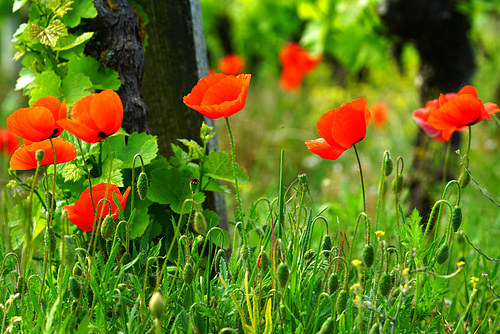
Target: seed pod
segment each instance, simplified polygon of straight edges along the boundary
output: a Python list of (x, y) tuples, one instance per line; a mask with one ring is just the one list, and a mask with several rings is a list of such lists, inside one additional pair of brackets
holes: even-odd
[(45, 229), (44, 238), (45, 248), (52, 254), (55, 252), (56, 248), (56, 238), (54, 230), (52, 226), (47, 226)]
[(81, 288), (79, 283), (75, 277), (73, 276), (72, 276), (69, 281), (69, 290), (74, 299), (77, 300), (80, 298)]
[(47, 191), (46, 193), (45, 191), (45, 204), (48, 212), (52, 211), (56, 209), (56, 204), (54, 200), (53, 194), (51, 192)]
[(332, 317), (328, 317), (321, 327), (318, 333), (319, 334), (328, 334), (333, 333), (334, 329), (334, 321)]
[(298, 178), (299, 182), (303, 185), (306, 185), (308, 180), (308, 174), (305, 172), (301, 172), (298, 174)]
[(262, 251), (260, 258), (259, 256), (258, 264), (259, 268), (264, 272), (268, 270), (270, 265), (270, 261), (268, 256), (266, 252), (264, 251)]
[(395, 194), (399, 194), (402, 191), (404, 182), (403, 175), (399, 174), (394, 179), (392, 183), (392, 187)]
[(452, 211), (452, 217), (451, 219), (452, 225), (454, 232), (457, 232), (460, 227), (463, 218), (461, 206), (455, 206)]
[(199, 234), (205, 234), (207, 231), (208, 225), (206, 220), (204, 216), (200, 211), (196, 211), (194, 217), (194, 222), (193, 226), (195, 231)]
[(332, 294), (336, 292), (339, 286), (339, 284), (338, 275), (334, 273), (329, 277), (328, 284), (329, 293)]
[(193, 282), (195, 276), (195, 272), (193, 266), (189, 261), (185, 266), (183, 270), (183, 279), (186, 284), (189, 285)]
[(314, 249), (310, 249), (306, 251), (304, 255), (304, 259), (307, 261), (309, 261), (313, 259), (316, 255), (316, 251)]
[(41, 162), (43, 160), (45, 152), (43, 150), (39, 149), (35, 152), (35, 157), (37, 162)]
[(322, 251), (329, 251), (327, 252), (325, 252), (324, 255), (325, 257), (329, 257), (330, 256), (330, 252), (328, 252), (332, 249), (332, 242), (331, 238), (327, 233), (323, 238), (323, 240), (321, 246)]
[(278, 284), (281, 289), (284, 289), (287, 285), (289, 277), (290, 274), (288, 265), (286, 263), (282, 262), (283, 263), (280, 263), (276, 271), (276, 273)]
[(348, 294), (346, 290), (341, 290), (338, 295), (336, 303), (337, 313), (340, 314), (347, 308), (348, 296)]
[(250, 256), (251, 251), (249, 246), (245, 244), (240, 247), (240, 255), (243, 260), (246, 261)]
[(200, 179), (195, 178), (191, 178), (190, 181), (190, 188), (192, 192), (192, 193), (196, 192), (197, 186), (198, 188), (199, 180)]
[(384, 159), (384, 174), (386, 177), (390, 175), (392, 173), (393, 169), (393, 162), (390, 156), (391, 155), (387, 155), (387, 157), (388, 158)]
[(137, 190), (139, 197), (141, 200), (145, 200), (147, 196), (149, 186), (149, 182), (147, 174), (145, 172), (141, 172), (138, 177), (137, 184)]
[(101, 225), (100, 231), (103, 239), (108, 240), (112, 239), (116, 230), (116, 223), (112, 215), (108, 214), (104, 219)]
[(157, 319), (161, 318), (165, 310), (165, 301), (163, 296), (160, 292), (156, 291), (155, 291), (152, 296), (150, 300), (149, 305), (150, 310), (154, 317), (158, 318)]
[(65, 235), (64, 237), (64, 241), (61, 245), (61, 249), (60, 250), (61, 254), (62, 262), (66, 267), (71, 269), (72, 267), (76, 261), (76, 249), (75, 244), (73, 240), (70, 235)]
[(369, 268), (373, 265), (374, 259), (375, 254), (374, 249), (372, 245), (368, 243), (369, 244), (365, 244), (365, 245), (362, 252), (362, 258), (363, 262), (367, 268)]
[(83, 272), (80, 266), (78, 264), (74, 266), (73, 269), (72, 274), (73, 272), (73, 276), (82, 276)]
[(470, 182), (470, 176), (468, 172), (466, 171), (465, 166), (462, 165), (457, 180), (461, 188), (463, 189), (468, 186), (468, 185)]
[(225, 263), (225, 254), (223, 249), (220, 249), (214, 258), (214, 268), (215, 272), (220, 274), (220, 266), (221, 260), (224, 261), (224, 265)]
[(449, 246), (445, 243), (438, 248), (438, 249), (436, 253), (436, 262), (439, 264), (443, 264), (448, 259), (449, 255)]
[(379, 291), (382, 296), (387, 296), (389, 293), (392, 287), (392, 278), (390, 274), (386, 272), (385, 272), (381, 275), (379, 283)]

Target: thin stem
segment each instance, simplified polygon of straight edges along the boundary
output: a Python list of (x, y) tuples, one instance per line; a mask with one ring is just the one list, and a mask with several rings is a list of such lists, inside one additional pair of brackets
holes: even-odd
[(236, 218), (237, 218), (237, 222), (242, 220), (242, 209), (240, 196), (239, 191), (238, 183), (236, 166), (235, 157), (234, 141), (230, 125), (229, 120), (228, 118), (225, 118), (230, 138), (231, 147), (232, 159), (233, 171), (235, 186), (236, 195), (238, 206)]
[(471, 130), (471, 126), (469, 126), (469, 134), (467, 150), (466, 157), (466, 166), (469, 167), (470, 160), (470, 156), (471, 138), (472, 134)]
[(442, 184), (442, 189), (445, 185), (447, 176), (447, 169), (450, 153), (451, 143), (449, 140), (446, 145), (446, 148), (445, 157), (443, 169)]
[(353, 145), (353, 146), (356, 156), (359, 168), (360, 174), (361, 184), (363, 199), (363, 212), (365, 212), (365, 214), (367, 210), (366, 203), (366, 196), (362, 168), (359, 156), (357, 149), (355, 145)]

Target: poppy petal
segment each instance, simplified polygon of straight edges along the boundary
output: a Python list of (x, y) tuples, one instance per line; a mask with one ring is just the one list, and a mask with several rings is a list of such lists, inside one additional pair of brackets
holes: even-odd
[(315, 140), (309, 140), (305, 142), (308, 149), (313, 153), (318, 155), (324, 159), (336, 160), (347, 148), (343, 147), (338, 144), (334, 145), (330, 145), (324, 138), (319, 138)]
[(98, 133), (99, 129), (93, 120), (90, 113), (91, 103), (97, 94), (96, 93), (85, 96), (74, 103), (70, 111), (70, 116), (72, 120), (76, 122), (81, 124), (85, 124), (88, 128), (92, 128)]
[(52, 136), (56, 127), (56, 124), (53, 115), (49, 109), (42, 107), (32, 107), (30, 108), (23, 108), (19, 109), (9, 116), (7, 120), (7, 126), (11, 132), (22, 138), (24, 138), (34, 142), (46, 139)]
[(340, 107), (334, 110), (332, 128), (332, 136), (335, 142), (344, 147), (349, 148), (363, 139), (366, 135), (367, 119), (370, 120), (371, 118), (367, 102), (364, 98), (360, 98), (344, 104)]
[(54, 151), (53, 151), (51, 142), (50, 140), (46, 140), (39, 142), (34, 142), (29, 145), (23, 145), (17, 150), (13, 154), (10, 161), (10, 168), (14, 170), (27, 170), (36, 168), (37, 164), (36, 156), (36, 152), (40, 150), (44, 151), (44, 157), (40, 163), (40, 166), (48, 165), (54, 163), (54, 153), (55, 150), (56, 163), (63, 163), (68, 162), (76, 158), (76, 149), (74, 145), (60, 138), (53, 138), (52, 142), (54, 146)]
[(452, 128), (457, 128), (474, 124), (480, 121), (483, 114), (484, 107), (480, 99), (476, 98), (470, 94), (462, 94), (464, 95), (459, 95), (451, 99), (438, 109), (431, 113), (428, 119), (429, 124), (436, 129), (441, 130)]
[(442, 137), (442, 131), (434, 128), (427, 122), (428, 115), (425, 110), (424, 107), (413, 112), (413, 117), (414, 119), (423, 131), (432, 138), (436, 140), (444, 142), (445, 141)]
[(109, 89), (96, 94), (90, 105), (90, 113), (93, 121), (100, 130), (108, 136), (117, 132), (121, 128), (123, 117), (123, 107), (122, 102), (118, 94), (112, 90)]
[(58, 121), (57, 120), (57, 124), (78, 138), (86, 142), (91, 143), (95, 143), (103, 139), (102, 138), (97, 130), (89, 127), (85, 124), (77, 122), (72, 119), (62, 119)]
[(478, 98), (478, 95), (476, 90), (473, 86), (469, 85), (467, 85), (460, 89), (457, 95), (469, 94), (475, 97), (476, 98)]

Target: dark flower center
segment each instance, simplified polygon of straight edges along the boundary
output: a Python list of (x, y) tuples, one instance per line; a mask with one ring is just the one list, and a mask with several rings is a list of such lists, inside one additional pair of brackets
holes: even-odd
[(99, 130), (98, 135), (102, 138), (108, 137), (107, 136), (104, 132), (100, 131)]

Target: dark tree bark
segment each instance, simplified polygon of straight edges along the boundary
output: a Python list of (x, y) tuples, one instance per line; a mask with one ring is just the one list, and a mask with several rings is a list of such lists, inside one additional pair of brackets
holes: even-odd
[[(456, 0), (385, 0), (380, 5), (379, 12), (390, 33), (398, 37), (397, 46), (409, 42), (415, 45), (420, 55), (421, 63), (419, 71), (420, 95), (422, 106), (427, 101), (437, 98), (440, 93), (456, 92), (464, 85), (468, 84), (475, 69), (475, 60), (473, 51), (467, 35), (470, 25), (466, 16), (456, 10)], [(410, 208), (416, 207), (424, 216), (428, 215), (433, 200), (430, 187), (435, 184), (436, 179), (440, 180), (441, 168), (436, 166), (429, 154), (421, 154), (428, 152), (431, 139), (420, 129), (416, 139), (416, 155), (414, 159), (410, 179)], [(458, 132), (452, 138), (452, 153), (458, 144)]]
[[(178, 138), (193, 139), (200, 143), (199, 132), (203, 120), (208, 126), (214, 126), (214, 122), (183, 104), (183, 96), (187, 95), (196, 84), (198, 80), (208, 74), (208, 62), (202, 23), (201, 10), (199, 0), (141, 0), (137, 2), (142, 5), (149, 18), (147, 32), (149, 36), (146, 57), (143, 95), (148, 106), (149, 116), (149, 125), (152, 133), (158, 136), (158, 142), (160, 153), (165, 156), (172, 155), (171, 143), (176, 143)], [(218, 193), (212, 193), (206, 200), (206, 206), (219, 214), (221, 228), (227, 228), (227, 216), (224, 197)], [(217, 147), (217, 140), (214, 136), (211, 143), (212, 147)]]
[(98, 12), (98, 16), (89, 21), (89, 30), (95, 32), (93, 37), (86, 47), (86, 52), (101, 62), (106, 67), (114, 69), (118, 72), (122, 84), (118, 92), (124, 106), (123, 128), (129, 133), (134, 132), (150, 132), (147, 123), (147, 108), (141, 94), (142, 79), (144, 72), (144, 50), (136, 13), (127, 0), (94, 0), (94, 4)]

